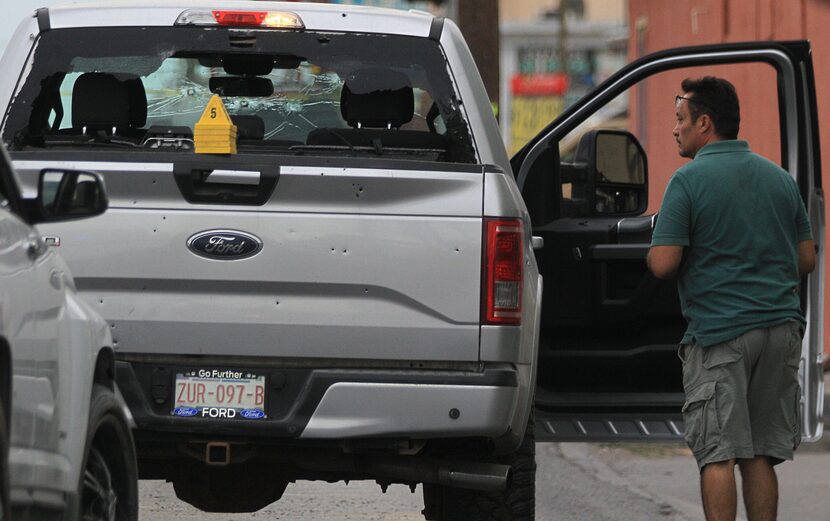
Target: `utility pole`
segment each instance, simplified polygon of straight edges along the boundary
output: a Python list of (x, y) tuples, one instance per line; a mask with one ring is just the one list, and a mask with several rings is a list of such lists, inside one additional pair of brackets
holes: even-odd
[(567, 15), (567, 4), (566, 0), (561, 0), (558, 9), (559, 30), (558, 39), (558, 56), (560, 64), (560, 70), (562, 74), (567, 75), (568, 73), (568, 38)]
[(457, 23), (469, 46), (474, 59), (482, 77), (486, 90), (492, 105), (496, 109), (499, 99), (499, 79), (500, 75), (499, 52), (500, 41), (499, 20), (499, 5), (498, 0), (456, 0), (457, 14)]

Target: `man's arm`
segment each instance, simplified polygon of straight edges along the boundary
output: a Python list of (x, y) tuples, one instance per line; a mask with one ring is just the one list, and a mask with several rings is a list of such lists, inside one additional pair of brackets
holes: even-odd
[(805, 240), (798, 243), (798, 260), (799, 274), (804, 275), (810, 273), (814, 270), (816, 261), (816, 254), (814, 240)]
[(669, 180), (652, 236), (651, 245), (646, 261), (649, 268), (657, 279), (669, 279), (674, 277), (677, 273), (683, 257), (683, 249), (690, 244), (691, 199), (684, 180), (677, 173)]
[(649, 251), (646, 261), (649, 268), (656, 278), (661, 279), (668, 279), (673, 278), (676, 274), (681, 262), (683, 253), (683, 246), (667, 245), (669, 246), (652, 246)]

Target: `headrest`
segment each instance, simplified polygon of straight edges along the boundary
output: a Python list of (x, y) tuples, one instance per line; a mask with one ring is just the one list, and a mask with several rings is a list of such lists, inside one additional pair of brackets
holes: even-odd
[(72, 108), (72, 124), (74, 128), (86, 127), (97, 129), (107, 129), (113, 127), (126, 127), (130, 122), (130, 108), (128, 88), (125, 82), (120, 81), (110, 74), (102, 73), (86, 73), (77, 78), (73, 89)]
[(147, 119), (147, 102), (146, 91), (142, 81), (139, 77), (125, 79), (124, 82), (127, 87), (129, 102), (129, 126), (133, 128), (140, 128), (145, 126)]
[(255, 115), (232, 115), (231, 118), (233, 124), (237, 126), (237, 137), (240, 139), (245, 139), (262, 140), (264, 136), (265, 127), (263, 119)]
[(410, 80), (406, 75), (389, 69), (373, 68), (353, 71), (346, 77), (341, 93), (341, 114), (350, 126), (355, 127), (385, 128), (389, 125), (395, 129), (412, 120), (414, 105), (414, 96)]

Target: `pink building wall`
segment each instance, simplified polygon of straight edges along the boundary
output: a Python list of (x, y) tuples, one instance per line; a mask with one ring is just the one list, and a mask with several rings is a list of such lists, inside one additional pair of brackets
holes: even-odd
[[(830, 128), (820, 123), (830, 120), (830, 2), (823, 0), (650, 0), (629, 0), (629, 58), (672, 47), (743, 41), (808, 39), (812, 43), (824, 167), (822, 175), (822, 186), (830, 186), (830, 176), (827, 172), (830, 164)], [(650, 81), (647, 87), (649, 106), (641, 112), (637, 104), (637, 95), (631, 95), (631, 128), (635, 130), (644, 126), (648, 129), (643, 144), (649, 155), (649, 209), (656, 212), (666, 184), (673, 171), (685, 161), (677, 156), (676, 146), (671, 132), (674, 121), (673, 95), (681, 93), (679, 84), (685, 74), (665, 74)], [(739, 66), (695, 70), (695, 76), (710, 73), (726, 77), (734, 83), (741, 99), (742, 115), (740, 138), (747, 139), (754, 150), (776, 161), (780, 160), (777, 114), (776, 91), (772, 72), (759, 73), (759, 67)], [(830, 291), (825, 292), (825, 349), (830, 351), (830, 300)], [(656, 95), (666, 98), (665, 110), (654, 110)], [(825, 270), (830, 269), (830, 255), (825, 254)], [(757, 107), (769, 106), (771, 111), (758, 111)], [(825, 236), (821, 242), (823, 248), (828, 242)]]

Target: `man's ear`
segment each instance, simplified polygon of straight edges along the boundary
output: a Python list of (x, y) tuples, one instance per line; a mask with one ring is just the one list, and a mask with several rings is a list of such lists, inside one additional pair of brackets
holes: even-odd
[(701, 114), (698, 118), (696, 125), (700, 132), (706, 132), (712, 128), (712, 120), (708, 114)]

